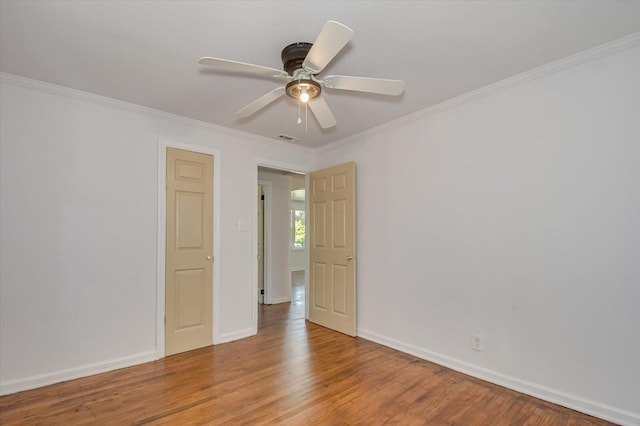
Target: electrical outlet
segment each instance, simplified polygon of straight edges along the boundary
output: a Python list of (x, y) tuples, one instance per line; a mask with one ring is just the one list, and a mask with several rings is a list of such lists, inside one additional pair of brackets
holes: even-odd
[(472, 339), (471, 346), (473, 350), (479, 351), (483, 351), (483, 336), (479, 334), (474, 333), (473, 335), (472, 333)]

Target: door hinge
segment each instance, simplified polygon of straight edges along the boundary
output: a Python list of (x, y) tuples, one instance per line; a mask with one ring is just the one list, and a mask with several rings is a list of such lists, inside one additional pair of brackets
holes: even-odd
[(164, 318), (164, 324), (166, 327), (166, 315)]
[(164, 184), (165, 182), (165, 187), (168, 187), (168, 180), (166, 176), (165, 175)]
[(265, 200), (264, 195), (261, 195), (261, 200), (264, 201)]
[(264, 289), (261, 289), (260, 292), (261, 295), (264, 295)]

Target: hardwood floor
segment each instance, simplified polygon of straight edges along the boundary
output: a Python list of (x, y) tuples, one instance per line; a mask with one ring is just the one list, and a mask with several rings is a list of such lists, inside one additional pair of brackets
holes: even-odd
[(352, 338), (304, 321), (304, 301), (301, 308), (295, 303), (260, 307), (260, 332), (254, 337), (176, 355), (154, 362), (6, 396), (0, 398), (0, 424), (86, 425), (270, 424), (310, 425), (319, 424), (486, 425), (605, 425), (610, 423), (497, 386), (481, 381), (359, 338)]

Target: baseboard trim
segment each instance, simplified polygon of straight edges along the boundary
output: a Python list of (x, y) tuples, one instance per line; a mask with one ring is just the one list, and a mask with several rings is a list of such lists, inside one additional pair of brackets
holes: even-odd
[(288, 297), (282, 297), (280, 298), (275, 298), (270, 301), (269, 304), (274, 304), (287, 303), (291, 301), (292, 300)]
[(157, 354), (155, 350), (138, 354), (131, 356), (118, 358), (102, 362), (90, 364), (75, 368), (67, 369), (45, 374), (33, 376), (22, 379), (7, 381), (0, 383), (0, 395), (6, 395), (70, 380), (89, 376), (153, 361), (157, 359)]
[(246, 329), (234, 332), (221, 334), (219, 340), (215, 344), (225, 343), (245, 338), (250, 337), (256, 334), (255, 330), (251, 328)]
[(631, 426), (640, 424), (640, 414), (634, 413), (569, 394), (540, 385), (515, 378), (440, 354), (399, 341), (374, 332), (358, 328), (357, 333), (358, 337), (386, 346), (474, 377), (489, 382), (553, 403), (625, 426)]

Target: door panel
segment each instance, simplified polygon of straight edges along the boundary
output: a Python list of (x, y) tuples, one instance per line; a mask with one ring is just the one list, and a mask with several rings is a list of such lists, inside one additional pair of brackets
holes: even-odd
[(313, 231), (313, 238), (315, 248), (324, 248), (326, 239), (326, 203), (322, 201), (317, 201), (312, 204), (312, 212), (311, 217), (313, 218), (311, 221), (312, 225), (311, 228)]
[(332, 214), (333, 224), (332, 229), (333, 233), (332, 237), (333, 247), (340, 249), (346, 249), (347, 241), (348, 237), (347, 236), (348, 231), (346, 227), (347, 226), (346, 211), (346, 205), (347, 203), (345, 199), (341, 199), (332, 201)]
[(167, 148), (167, 213), (165, 324), (165, 356), (194, 349), (212, 344), (213, 242), (213, 156), (169, 148)]
[(205, 287), (205, 277), (206, 273), (204, 269), (192, 269), (188, 270), (176, 271), (175, 278), (175, 285), (174, 306), (176, 314), (175, 329), (181, 332), (190, 328), (199, 327), (203, 327), (206, 319), (206, 309), (204, 305), (206, 293)]
[(309, 284), (310, 288), (309, 317), (310, 321), (352, 336), (356, 335), (356, 321), (355, 214), (355, 163), (348, 163), (311, 173), (309, 177), (309, 193), (310, 227), (309, 241), (311, 270)]
[(321, 310), (326, 311), (326, 287), (327, 283), (326, 264), (317, 262), (313, 262), (313, 269), (312, 274), (314, 286), (313, 284), (311, 293), (313, 296), (311, 300), (312, 308)]
[(348, 298), (347, 291), (347, 268), (342, 265), (333, 265), (332, 287), (333, 301), (333, 313), (339, 315), (347, 316), (347, 309), (346, 302)]
[(176, 248), (179, 250), (188, 249), (203, 249), (203, 230), (204, 198), (205, 194), (201, 193), (193, 193), (181, 191), (176, 191), (175, 195), (176, 209), (176, 228), (177, 244)]

